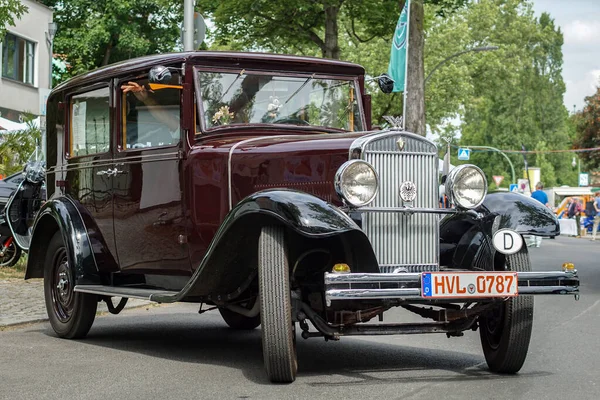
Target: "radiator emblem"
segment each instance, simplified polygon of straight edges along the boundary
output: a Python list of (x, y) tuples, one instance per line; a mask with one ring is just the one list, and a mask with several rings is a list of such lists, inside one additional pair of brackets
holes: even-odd
[(406, 182), (403, 182), (400, 188), (400, 195), (401, 199), (405, 202), (411, 202), (415, 199), (417, 194), (417, 190), (416, 186), (413, 182), (409, 181), (404, 181)]
[(401, 138), (399, 138), (396, 143), (399, 150), (402, 151), (404, 150), (406, 142)]

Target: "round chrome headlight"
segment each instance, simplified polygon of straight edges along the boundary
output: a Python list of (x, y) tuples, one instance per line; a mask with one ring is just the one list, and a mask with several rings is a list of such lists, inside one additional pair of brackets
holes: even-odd
[(484, 174), (482, 170), (474, 165), (466, 164), (454, 168), (449, 174), (446, 183), (446, 193), (450, 198), (451, 202), (461, 208), (472, 209), (478, 207), (483, 201), (487, 193), (487, 182)]
[(353, 160), (345, 162), (336, 172), (334, 184), (336, 192), (349, 204), (355, 207), (359, 207), (369, 204), (375, 197), (377, 193), (379, 184), (379, 178), (373, 166), (365, 161), (359, 160)]

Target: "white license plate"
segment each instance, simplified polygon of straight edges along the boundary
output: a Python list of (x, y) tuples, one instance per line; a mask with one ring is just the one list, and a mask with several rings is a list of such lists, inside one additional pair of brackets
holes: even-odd
[(518, 295), (518, 281), (516, 272), (428, 272), (422, 274), (422, 297), (427, 298), (455, 298), (509, 297)]

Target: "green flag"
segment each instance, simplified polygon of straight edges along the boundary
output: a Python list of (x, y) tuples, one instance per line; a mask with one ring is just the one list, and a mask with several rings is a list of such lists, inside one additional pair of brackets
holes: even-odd
[(405, 90), (406, 76), (407, 48), (408, 48), (408, 12), (410, 0), (406, 0), (406, 2), (398, 20), (392, 43), (388, 71), (388, 75), (391, 76), (394, 81), (394, 85), (393, 92), (401, 92)]

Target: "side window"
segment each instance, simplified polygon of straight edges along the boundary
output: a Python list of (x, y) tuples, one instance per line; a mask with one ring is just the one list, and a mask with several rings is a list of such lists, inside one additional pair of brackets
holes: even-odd
[[(129, 149), (166, 146), (178, 143), (180, 139), (180, 90), (177, 85), (149, 85), (147, 80), (135, 80), (121, 83), (122, 97), (122, 148)], [(173, 79), (176, 83), (177, 79), (174, 73)]]
[(94, 154), (108, 152), (110, 145), (110, 131), (109, 88), (107, 87), (85, 93), (76, 95), (71, 98), (70, 105), (70, 155), (74, 157)]

